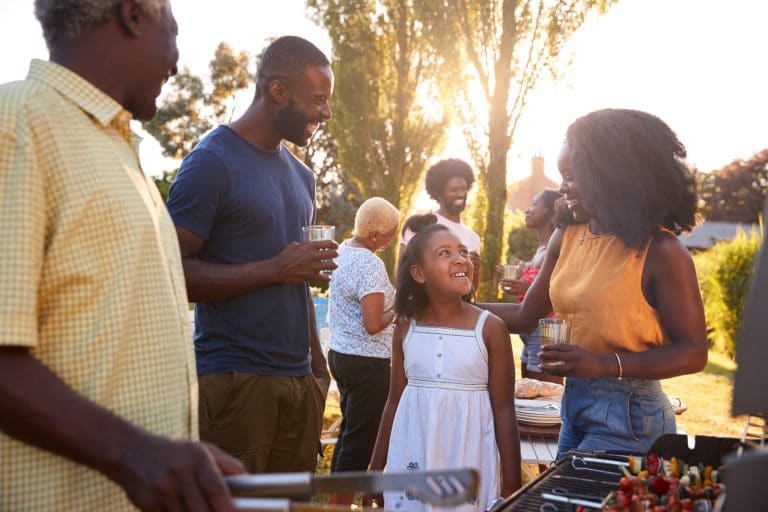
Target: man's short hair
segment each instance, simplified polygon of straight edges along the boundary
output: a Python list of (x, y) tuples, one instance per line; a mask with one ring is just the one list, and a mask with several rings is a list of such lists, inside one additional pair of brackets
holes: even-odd
[[(107, 20), (118, 12), (120, 0), (35, 0), (35, 16), (41, 24), (47, 45), (50, 49), (54, 43), (62, 39), (72, 39), (78, 36), (91, 27)], [(168, 0), (136, 0), (144, 12), (154, 19), (158, 18), (163, 7), (168, 4)]]
[(265, 50), (260, 60), (256, 78), (256, 97), (265, 95), (272, 80), (281, 79), (289, 82), (298, 76), (311, 66), (329, 66), (330, 62), (323, 52), (310, 42), (300, 37), (294, 36), (283, 36), (272, 42)]
[(356, 236), (365, 237), (369, 236), (371, 232), (375, 231), (381, 234), (386, 233), (397, 228), (400, 220), (400, 214), (396, 207), (386, 200), (380, 197), (372, 197), (364, 202), (358, 209), (355, 216), (355, 222), (354, 233)]
[(473, 185), (475, 178), (470, 165), (464, 161), (459, 159), (446, 159), (440, 161), (432, 166), (427, 170), (425, 181), (425, 187), (428, 194), (434, 200), (439, 202), (445, 186), (450, 179), (457, 177), (464, 178), (468, 189)]

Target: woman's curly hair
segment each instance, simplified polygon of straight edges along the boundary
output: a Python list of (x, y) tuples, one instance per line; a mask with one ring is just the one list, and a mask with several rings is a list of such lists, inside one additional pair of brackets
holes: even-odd
[(669, 126), (656, 116), (636, 110), (606, 109), (590, 113), (576, 120), (567, 130), (566, 140), (569, 146), (572, 170), (583, 202), (591, 214), (606, 229), (613, 233), (629, 247), (641, 249), (661, 226), (678, 234), (695, 226), (697, 219), (696, 171), (685, 162), (687, 154), (684, 146)]

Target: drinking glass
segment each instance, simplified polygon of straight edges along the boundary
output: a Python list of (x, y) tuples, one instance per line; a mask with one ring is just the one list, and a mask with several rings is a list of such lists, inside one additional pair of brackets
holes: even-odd
[[(547, 318), (539, 320), (539, 326), (540, 342), (542, 346), (550, 344), (569, 344), (571, 335), (572, 325), (571, 321), (559, 318)], [(543, 366), (555, 366), (563, 364), (563, 361), (542, 361)]]
[(520, 264), (513, 264), (505, 263), (501, 265), (503, 266), (502, 279), (505, 280), (509, 280), (518, 279), (520, 275), (522, 268)]
[[(323, 225), (310, 225), (301, 227), (301, 239), (302, 243), (313, 241), (332, 240), (335, 238), (335, 226)], [(323, 270), (320, 272), (324, 275), (331, 276), (331, 270)]]

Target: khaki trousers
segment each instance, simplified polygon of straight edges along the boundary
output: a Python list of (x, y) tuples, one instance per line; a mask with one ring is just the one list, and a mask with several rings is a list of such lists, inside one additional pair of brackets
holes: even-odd
[(267, 376), (236, 372), (199, 376), (200, 412), (200, 439), (213, 444), (242, 461), (249, 473), (314, 471), (319, 451), (324, 407), (324, 397), (316, 380), (312, 374), (299, 377)]

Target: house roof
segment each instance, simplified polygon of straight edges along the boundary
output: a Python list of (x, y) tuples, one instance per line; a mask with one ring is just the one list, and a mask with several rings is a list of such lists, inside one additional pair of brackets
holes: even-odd
[(680, 241), (689, 249), (704, 249), (712, 247), (718, 241), (731, 239), (735, 237), (739, 230), (749, 233), (752, 229), (758, 229), (756, 224), (737, 223), (718, 221), (706, 221), (693, 229), (690, 233), (679, 236)]

